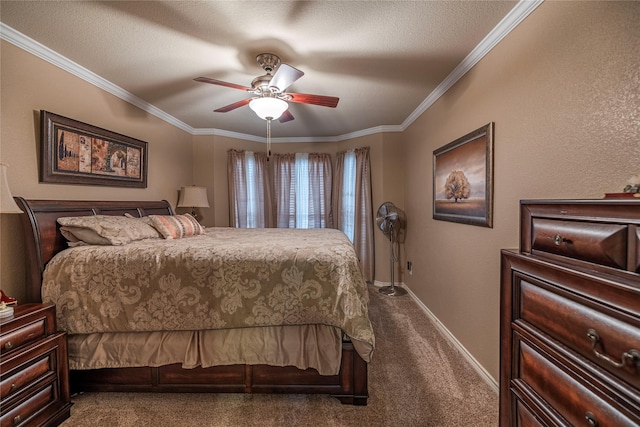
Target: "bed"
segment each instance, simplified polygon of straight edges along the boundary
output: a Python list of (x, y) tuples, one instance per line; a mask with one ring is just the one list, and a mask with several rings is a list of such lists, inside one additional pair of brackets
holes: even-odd
[[(317, 231), (285, 238), (278, 229), (246, 230), (227, 228), (208, 228), (202, 234), (181, 239), (145, 239), (118, 246), (82, 246), (71, 248), (60, 230), (59, 218), (101, 216), (131, 217), (138, 221), (171, 217), (174, 213), (168, 201), (84, 201), (28, 200), (16, 196), (15, 200), (25, 213), (22, 217), (27, 255), (26, 302), (52, 302), (56, 304), (58, 328), (68, 333), (71, 391), (217, 392), (330, 394), (346, 404), (366, 405), (368, 397), (367, 369), (374, 347), (374, 339), (367, 311), (368, 294), (353, 252), (338, 241), (335, 246), (317, 245), (321, 241), (343, 238), (330, 229), (325, 237)], [(134, 267), (112, 264), (132, 260), (137, 256), (145, 257), (131, 265), (145, 265), (163, 279), (156, 283)], [(165, 254), (179, 254), (161, 275), (151, 248)], [(97, 269), (122, 271), (116, 279), (98, 279), (92, 265)], [(282, 252), (292, 252), (290, 260), (279, 262), (274, 257)], [(337, 252), (340, 260), (336, 265), (326, 263), (331, 252)], [(268, 242), (257, 260), (257, 241)], [(324, 280), (333, 283), (330, 294), (325, 289)], [(293, 248), (284, 245), (283, 240), (293, 240)], [(285, 265), (284, 270), (276, 270), (275, 265)], [(354, 258), (356, 267), (345, 261)], [(81, 264), (82, 259), (93, 260), (88, 264)], [(68, 281), (72, 288), (61, 288)], [(168, 312), (179, 312), (173, 318)]]

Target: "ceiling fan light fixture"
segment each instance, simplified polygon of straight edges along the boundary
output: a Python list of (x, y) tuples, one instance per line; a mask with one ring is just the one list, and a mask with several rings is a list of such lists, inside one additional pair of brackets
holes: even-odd
[(261, 118), (265, 120), (269, 119), (274, 120), (278, 119), (288, 108), (288, 103), (278, 98), (268, 97), (262, 97), (260, 98), (255, 98), (249, 102), (249, 107)]

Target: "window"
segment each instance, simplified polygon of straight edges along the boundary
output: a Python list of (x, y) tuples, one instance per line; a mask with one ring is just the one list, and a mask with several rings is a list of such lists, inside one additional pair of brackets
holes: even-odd
[[(265, 153), (255, 153), (248, 151), (229, 150), (228, 155), (230, 205), (232, 226), (246, 228), (270, 227), (274, 226), (284, 228), (332, 228), (331, 211), (332, 172), (331, 157), (327, 154), (306, 153), (273, 155), (267, 163)], [(268, 167), (272, 168), (272, 178), (268, 173)], [(275, 221), (272, 219), (275, 212)]]
[(332, 180), (331, 159), (328, 154), (304, 153), (298, 153), (294, 155), (274, 155), (274, 184), (277, 226), (283, 228), (323, 228), (332, 227), (331, 214), (331, 198)]
[[(287, 154), (274, 154), (267, 163), (266, 154), (232, 150), (228, 150), (228, 177), (231, 225), (235, 227), (330, 228), (336, 227), (343, 231), (353, 243), (361, 264), (365, 280), (372, 281), (374, 274), (373, 220), (371, 200), (371, 185), (369, 148), (365, 147), (336, 154), (335, 182), (332, 181), (331, 157), (327, 154), (309, 153)], [(272, 168), (269, 175), (267, 167)]]
[(247, 191), (246, 225), (247, 228), (256, 228), (258, 221), (258, 195), (259, 191), (257, 187), (258, 181), (256, 175), (256, 166), (254, 152), (246, 152), (245, 159), (245, 164)]
[(339, 221), (341, 230), (348, 236), (352, 243), (354, 242), (354, 235), (356, 188), (356, 156), (354, 151), (349, 151), (345, 153), (344, 164), (341, 200), (341, 208), (339, 213), (340, 217), (340, 221)]

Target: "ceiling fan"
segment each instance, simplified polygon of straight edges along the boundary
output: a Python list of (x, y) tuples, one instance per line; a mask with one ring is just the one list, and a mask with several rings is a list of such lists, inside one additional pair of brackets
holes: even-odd
[(260, 53), (255, 59), (266, 74), (255, 78), (249, 87), (205, 77), (198, 77), (193, 80), (200, 82), (223, 86), (246, 91), (255, 95), (254, 97), (245, 99), (214, 110), (214, 112), (228, 112), (248, 104), (253, 111), (260, 117), (269, 121), (277, 119), (282, 123), (295, 119), (288, 109), (288, 102), (308, 104), (334, 108), (338, 105), (339, 97), (284, 92), (288, 87), (305, 74), (303, 72), (287, 64), (281, 62), (279, 57), (270, 53)]

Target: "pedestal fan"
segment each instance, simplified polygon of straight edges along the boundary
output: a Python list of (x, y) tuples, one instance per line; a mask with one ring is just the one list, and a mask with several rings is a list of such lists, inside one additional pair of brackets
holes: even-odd
[(399, 236), (404, 236), (403, 232), (406, 225), (406, 219), (403, 211), (398, 208), (391, 202), (385, 202), (379, 208), (377, 212), (376, 221), (379, 228), (389, 240), (390, 244), (390, 253), (391, 285), (380, 288), (379, 292), (383, 294), (391, 296), (400, 295), (404, 295), (407, 293), (406, 289), (400, 287), (396, 287), (394, 282), (395, 264), (398, 260), (396, 248), (396, 244), (399, 240)]

